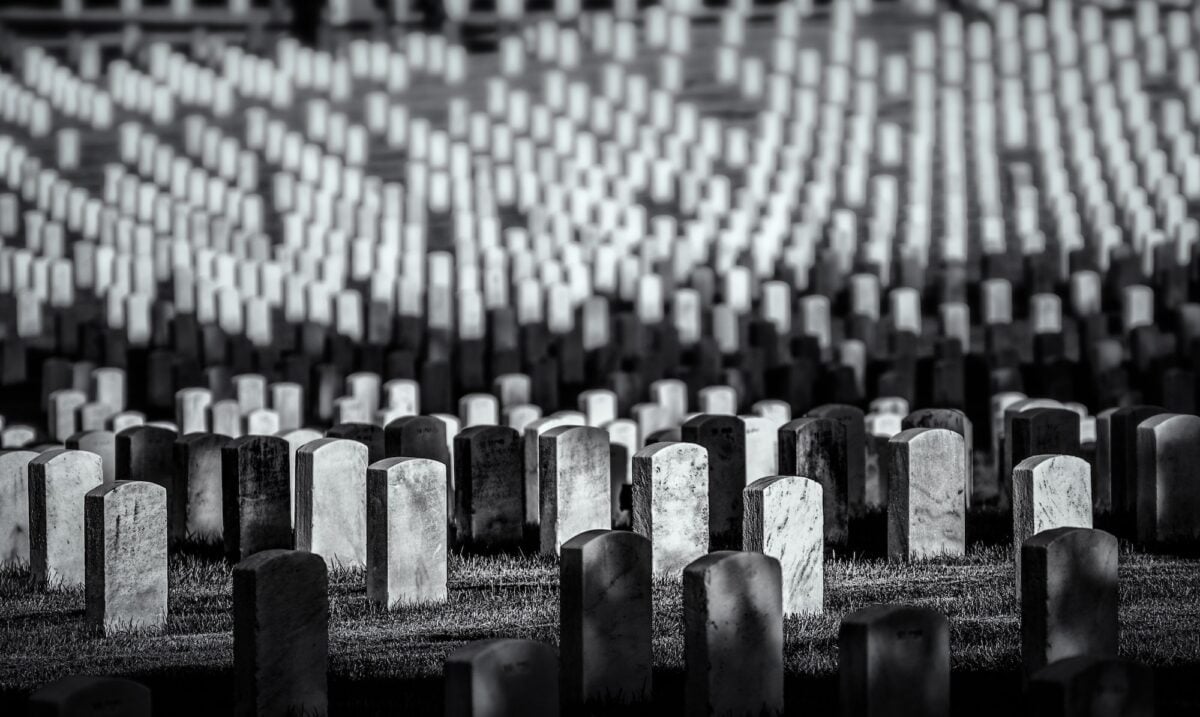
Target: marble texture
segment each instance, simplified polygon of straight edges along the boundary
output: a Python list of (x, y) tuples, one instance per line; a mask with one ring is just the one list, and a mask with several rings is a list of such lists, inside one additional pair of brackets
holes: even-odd
[(778, 560), (760, 553), (733, 551), (718, 551), (692, 561), (683, 571), (684, 646), (685, 660), (685, 710), (688, 715), (782, 715), (784, 706), (783, 622), (780, 566)]
[(403, 605), (445, 602), (447, 596), (447, 558), (448, 528), (446, 520), (446, 465), (440, 461), (426, 458), (388, 458), (367, 466), (366, 545), (366, 585), (368, 599), (389, 609)]
[(888, 509), (888, 555), (891, 560), (920, 559), (944, 555), (964, 555), (966, 546), (965, 521), (965, 506), (964, 443), (961, 435), (946, 429), (913, 428), (901, 432), (892, 438), (889, 444), (890, 461)]
[(686, 565), (709, 551), (708, 487), (708, 455), (703, 448), (694, 444), (678, 442), (656, 443), (638, 451), (633, 458), (634, 478), (632, 496), (633, 530), (651, 540), (653, 574), (677, 577)]
[(1116, 656), (1118, 644), (1118, 540), (1109, 533), (1095, 529), (1062, 527), (1041, 532), (1026, 540), (1022, 547), (1022, 579), (1021, 602), (1022, 659), (1026, 675), (1031, 675), (1046, 665), (1062, 659), (1081, 655)]
[(1200, 540), (1200, 477), (1196, 474), (1200, 461), (1200, 416), (1165, 413), (1148, 418), (1137, 426), (1137, 449), (1136, 534), (1139, 541), (1150, 543), (1194, 543)]
[(222, 449), (223, 536), (226, 555), (231, 559), (244, 559), (258, 552), (273, 549), (289, 549), (294, 545), (290, 515), (291, 498), (289, 494), (288, 459), (289, 447), (286, 440), (273, 436), (244, 436), (229, 441)]
[(1040, 455), (1025, 459), (1014, 467), (1012, 478), (1013, 492), (1013, 545), (1016, 564), (1017, 596), (1020, 597), (1021, 547), (1025, 540), (1046, 530), (1063, 527), (1091, 528), (1093, 524), (1091, 486), (1091, 468), (1087, 462), (1075, 456), (1055, 455)]
[(85, 582), (84, 498), (88, 491), (103, 484), (101, 457), (88, 452), (53, 448), (33, 458), (28, 463), (30, 547), (30, 569), (34, 580), (54, 588), (68, 588), (82, 586)]
[(611, 528), (611, 473), (608, 434), (602, 429), (589, 426), (560, 426), (544, 433), (540, 440), (539, 451), (541, 491), (541, 514), (539, 526), (541, 552), (546, 555), (557, 555), (566, 541), (585, 531)]
[(974, 436), (972, 423), (963, 411), (949, 408), (922, 408), (911, 412), (902, 419), (902, 429), (917, 428), (941, 428), (951, 430), (963, 436), (965, 452), (964, 457), (964, 473), (966, 480), (965, 504), (969, 510), (974, 487)]
[(118, 481), (89, 490), (85, 497), (85, 592), (87, 621), (107, 635), (133, 630), (160, 630), (166, 625), (168, 602), (167, 521), (167, 501), (165, 487), (145, 481)]
[(182, 436), (176, 440), (174, 448), (174, 475), (182, 490), (186, 491), (187, 499), (186, 505), (185, 532), (190, 539), (205, 541), (222, 541), (224, 524), (222, 490), (222, 448), (231, 440), (225, 436), (209, 433), (195, 433)]
[(299, 449), (296, 456), (295, 514), (295, 548), (322, 555), (329, 569), (339, 567), (363, 567), (366, 563), (366, 479), (368, 448), (364, 443), (353, 439), (323, 438), (306, 444)]
[(533, 421), (525, 426), (521, 434), (523, 443), (524, 517), (526, 523), (539, 525), (541, 517), (540, 439), (543, 434), (554, 428), (571, 425), (586, 426), (588, 421), (583, 413), (571, 411), (561, 411)]
[(649, 701), (652, 684), (652, 586), (651, 543), (645, 537), (628, 531), (590, 530), (573, 537), (562, 546), (560, 568), (560, 625), (561, 683), (565, 702), (572, 705), (587, 702), (606, 704), (628, 704)]
[(745, 514), (743, 543), (745, 551), (762, 552), (780, 562), (784, 615), (819, 614), (823, 612), (823, 567), (824, 555), (822, 486), (814, 481), (799, 476), (773, 476), (757, 480), (744, 489)]
[(817, 481), (823, 488), (825, 535), (826, 544), (844, 545), (848, 536), (848, 530), (846, 434), (841, 420), (835, 418), (803, 417), (785, 424), (779, 431), (779, 473), (783, 475), (798, 475)]
[(931, 609), (913, 606), (880, 604), (862, 608), (846, 616), (841, 623), (838, 640), (839, 686), (843, 715), (887, 715), (897, 717), (947, 717), (950, 713), (950, 638), (949, 621), (945, 616)]
[(39, 455), (34, 451), (14, 450), (0, 454), (0, 565), (27, 565), (30, 559), (29, 489), (28, 464)]
[(509, 715), (527, 717), (557, 717), (560, 713), (557, 651), (548, 644), (525, 639), (490, 639), (472, 642), (450, 653), (446, 658), (444, 669), (445, 699), (444, 717), (503, 717)]
[(327, 714), (328, 622), (329, 618), (327, 569), (320, 556), (303, 551), (267, 549), (242, 560), (233, 568), (233, 639), (236, 716), (303, 714), (312, 717), (322, 717)]

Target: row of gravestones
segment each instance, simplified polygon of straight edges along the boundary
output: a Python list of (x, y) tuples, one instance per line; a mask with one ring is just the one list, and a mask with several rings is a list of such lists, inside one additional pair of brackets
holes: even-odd
[[(446, 715), (489, 714), (551, 715), (563, 704), (646, 702), (652, 693), (652, 542), (643, 536), (623, 531), (591, 530), (565, 541), (560, 569), (560, 649), (528, 640), (487, 640), (452, 651), (445, 663)], [(1094, 716), (1100, 704), (1121, 709), (1103, 714), (1152, 715), (1152, 685), (1148, 669), (1117, 659), (1117, 540), (1107, 532), (1083, 528), (1057, 528), (1035, 534), (1022, 544), (1021, 649), (1032, 701), (1049, 715)], [(784, 575), (776, 558), (756, 552), (716, 551), (695, 559), (682, 570), (686, 706), (688, 714), (782, 714), (784, 706)], [(327, 714), (328, 616), (327, 561), (310, 552), (274, 549), (252, 554), (234, 567), (234, 653), (237, 714)], [(843, 714), (894, 713), (933, 716), (950, 714), (950, 631), (947, 617), (923, 607), (875, 604), (844, 617), (838, 643)], [(70, 704), (107, 702), (129, 705), (131, 715), (148, 714), (149, 692), (129, 683), (71, 677), (47, 687), (32, 697), (36, 715), (101, 714), (68, 711)]]

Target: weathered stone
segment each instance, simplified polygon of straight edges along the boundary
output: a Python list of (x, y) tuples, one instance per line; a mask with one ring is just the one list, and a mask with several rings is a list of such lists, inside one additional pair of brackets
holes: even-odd
[(520, 436), (512, 429), (499, 426), (473, 426), (462, 431), (454, 441), (456, 479), (455, 484), (455, 523), (458, 541), (482, 546), (520, 543), (523, 533), (524, 518), (523, 477)]
[(888, 553), (891, 560), (919, 559), (943, 555), (963, 555), (966, 547), (965, 524), (965, 500), (964, 450), (962, 436), (946, 429), (913, 428), (903, 431), (891, 439), (889, 448), (890, 456), (888, 518)]
[(846, 481), (848, 506), (851, 511), (865, 504), (866, 496), (866, 433), (864, 412), (860, 408), (846, 404), (825, 404), (808, 411), (807, 417), (829, 418), (838, 420), (844, 428), (847, 475)]
[(366, 479), (368, 448), (362, 443), (351, 439), (323, 438), (308, 443), (297, 450), (296, 461), (295, 506), (295, 548), (321, 555), (330, 569), (337, 567), (363, 567), (366, 562)]
[(366, 579), (368, 599), (390, 609), (402, 605), (444, 602), (447, 597), (447, 557), (448, 529), (446, 521), (446, 466), (442, 462), (425, 458), (386, 458), (367, 467)]
[(27, 565), (30, 559), (29, 489), (28, 464), (39, 455), (31, 451), (14, 450), (0, 453), (0, 566)]
[(96, 429), (98, 430), (85, 430), (67, 439), (65, 447), (71, 450), (82, 450), (94, 453), (101, 457), (103, 474), (105, 483), (110, 483), (116, 480), (116, 436), (111, 431)]
[(780, 565), (776, 559), (759, 553), (732, 551), (718, 551), (692, 561), (683, 571), (685, 679), (686, 714), (703, 715), (782, 715), (784, 706), (783, 679), (783, 621)]
[(744, 489), (745, 513), (743, 545), (747, 551), (761, 552), (778, 560), (781, 568), (784, 615), (819, 614), (823, 612), (823, 571), (824, 551), (821, 485), (814, 481), (796, 476), (774, 476), (757, 480)]
[(562, 545), (560, 568), (560, 638), (563, 698), (568, 705), (590, 702), (608, 705), (641, 703), (650, 699), (652, 679), (651, 623), (652, 619), (651, 544), (645, 537), (625, 531), (591, 530), (573, 537)]
[(580, 412), (564, 411), (533, 421), (527, 425), (522, 433), (524, 463), (523, 468), (524, 494), (524, 508), (525, 522), (535, 525), (540, 524), (541, 514), (540, 442), (541, 435), (554, 428), (571, 425), (587, 426), (586, 417)]
[(188, 538), (204, 542), (220, 542), (223, 537), (222, 462), (222, 449), (232, 440), (227, 437), (209, 433), (194, 433), (179, 437), (174, 444), (174, 476), (179, 489), (186, 492), (186, 504), (185, 533)]
[(1200, 482), (1197, 478), (1197, 468), (1200, 464), (1200, 416), (1165, 413), (1146, 418), (1137, 428), (1137, 458), (1138, 464), (1136, 528), (1138, 540), (1149, 543), (1190, 543), (1200, 541)]
[(651, 540), (654, 575), (677, 576), (690, 562), (707, 553), (709, 548), (708, 489), (708, 459), (706, 450), (695, 444), (675, 442), (654, 444), (635, 453), (633, 460), (634, 473), (632, 495), (633, 531)]
[(1155, 714), (1153, 672), (1149, 667), (1132, 661), (1111, 657), (1085, 655), (1059, 660), (1044, 667), (1030, 678), (1028, 692), (1031, 714), (1037, 717), (1151, 717)]
[(970, 420), (962, 410), (943, 408), (924, 408), (913, 411), (903, 418), (901, 425), (904, 430), (911, 428), (937, 428), (951, 430), (963, 436), (965, 450), (964, 463), (964, 472), (966, 483), (965, 502), (969, 510), (974, 488), (973, 426)]
[(1138, 502), (1138, 426), (1147, 419), (1166, 412), (1162, 407), (1149, 405), (1121, 406), (1110, 415), (1110, 462), (1112, 511), (1115, 515), (1118, 532), (1124, 538), (1136, 537), (1136, 521)]
[(950, 714), (950, 653), (949, 624), (946, 616), (927, 608), (903, 605), (873, 605), (848, 614), (841, 623), (838, 642), (839, 677), (842, 714), (859, 716), (876, 715), (894, 715), (898, 717), (945, 717)]
[(290, 549), (293, 543), (290, 514), (291, 502), (288, 492), (288, 443), (281, 438), (270, 436), (245, 436), (231, 440), (222, 449), (222, 482), (224, 551), (232, 559), (244, 559), (261, 551), (276, 549)]
[(699, 445), (708, 452), (708, 492), (710, 545), (715, 548), (741, 548), (743, 511), (742, 492), (746, 484), (745, 424), (734, 415), (698, 415), (687, 420), (680, 428), (682, 441)]
[(42, 687), (29, 697), (29, 717), (150, 717), (152, 704), (150, 689), (141, 684), (130, 680), (86, 675), (69, 675)]
[[(327, 713), (328, 605), (326, 565), (320, 556), (302, 551), (266, 549), (239, 562), (233, 569), (235, 710), (237, 716), (302, 714), (321, 717)], [(266, 447), (272, 443), (259, 436), (235, 440), (227, 452), (239, 450), (237, 445)]]
[(1013, 470), (1013, 542), (1016, 565), (1017, 596), (1019, 600), (1021, 585), (1021, 547), (1028, 538), (1047, 530), (1063, 527), (1092, 528), (1091, 468), (1083, 459), (1074, 456), (1040, 455), (1022, 460)]
[(288, 445), (289, 471), (289, 522), (294, 528), (295, 510), (295, 492), (296, 454), (301, 447), (323, 437), (320, 432), (309, 428), (298, 428), (293, 430), (281, 431), (275, 435), (285, 440)]
[(825, 536), (826, 544), (842, 545), (846, 542), (848, 534), (846, 444), (844, 427), (840, 419), (807, 417), (794, 420), (784, 425), (779, 432), (779, 472), (783, 475), (798, 475), (817, 481), (823, 488)]
[(174, 478), (174, 443), (177, 437), (176, 433), (161, 427), (149, 425), (142, 425), (128, 428), (116, 434), (115, 471), (117, 480), (136, 480), (152, 482), (163, 486), (167, 490), (169, 539), (176, 540), (183, 538), (186, 530), (186, 493), (177, 490)]
[(444, 668), (445, 698), (445, 717), (499, 717), (505, 715), (519, 715), (531, 717), (556, 717), (559, 713), (559, 686), (557, 653), (551, 645), (524, 639), (493, 639), (473, 642), (454, 651), (447, 656)]
[(85, 496), (85, 591), (88, 622), (108, 635), (129, 630), (159, 630), (166, 625), (168, 585), (166, 489), (157, 484), (143, 481), (118, 481), (91, 489)]
[(1028, 457), (1047, 454), (1076, 456), (1080, 454), (1079, 439), (1079, 415), (1066, 408), (1042, 407), (1023, 409), (1011, 415), (1008, 421), (1008, 431), (1005, 437), (1007, 471), (1002, 476), (1002, 502), (1006, 503), (1011, 500), (1011, 469)]
[(557, 555), (565, 541), (585, 531), (611, 528), (611, 477), (608, 435), (603, 429), (587, 426), (561, 426), (543, 433), (539, 446), (541, 505), (540, 532), (540, 549), (543, 554)]
[(53, 448), (33, 458), (28, 463), (30, 569), (35, 582), (66, 588), (81, 586), (85, 583), (84, 518), (84, 498), (88, 491), (104, 483), (100, 456), (87, 452)]

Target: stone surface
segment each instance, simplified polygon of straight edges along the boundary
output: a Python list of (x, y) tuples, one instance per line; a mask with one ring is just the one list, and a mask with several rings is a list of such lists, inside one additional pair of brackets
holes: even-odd
[[(1009, 505), (1011, 500), (1011, 476), (1012, 468), (1029, 456), (1048, 454), (1063, 455), (1079, 455), (1079, 414), (1066, 408), (1038, 406), (1034, 399), (1016, 403), (1006, 411), (1006, 432), (1004, 437), (1005, 467), (999, 477), (999, 482), (1002, 505)], [(1023, 404), (1029, 404), (1033, 407), (1020, 408)]]
[(54, 587), (68, 588), (82, 586), (85, 582), (84, 498), (88, 491), (103, 484), (101, 458), (93, 453), (53, 448), (33, 458), (28, 462), (30, 570), (34, 581)]
[(145, 686), (132, 680), (86, 675), (68, 675), (40, 688), (29, 697), (29, 717), (150, 717), (152, 713), (151, 691)]
[(1162, 407), (1150, 405), (1120, 406), (1109, 416), (1110, 436), (1110, 485), (1112, 509), (1118, 533), (1123, 539), (1136, 537), (1136, 521), (1138, 501), (1138, 453), (1137, 449), (1138, 427), (1142, 422), (1156, 415), (1167, 412)]
[(743, 511), (742, 492), (746, 484), (745, 471), (746, 466), (745, 425), (735, 415), (715, 415), (701, 414), (688, 419), (680, 428), (681, 441), (700, 445), (708, 452), (708, 492), (710, 545), (715, 549), (737, 549), (741, 547)]
[(194, 433), (182, 436), (176, 440), (174, 448), (174, 476), (180, 489), (186, 492), (186, 504), (185, 533), (188, 538), (203, 542), (220, 542), (223, 538), (222, 462), (222, 449), (231, 439), (221, 435), (206, 433)]
[(844, 428), (847, 475), (847, 501), (850, 509), (864, 505), (866, 498), (866, 434), (864, 413), (860, 408), (846, 404), (825, 404), (809, 410), (805, 416), (812, 417), (837, 419)]
[(888, 497), (889, 445), (891, 438), (903, 430), (903, 418), (895, 414), (867, 414), (864, 419), (866, 426), (865, 495), (866, 506), (886, 508)]
[(492, 639), (474, 642), (459, 648), (447, 656), (444, 668), (445, 698), (445, 717), (503, 717), (507, 716), (556, 717), (559, 713), (559, 687), (557, 654), (552, 646), (536, 641), (521, 639)]
[(560, 568), (560, 622), (561, 680), (564, 702), (569, 705), (591, 702), (607, 705), (645, 702), (651, 698), (652, 673), (652, 561), (650, 541), (643, 536), (625, 531), (592, 530), (578, 534), (562, 545)]
[(1200, 462), (1200, 416), (1165, 413), (1148, 418), (1137, 426), (1137, 447), (1136, 534), (1138, 540), (1147, 543), (1195, 543), (1200, 540), (1200, 478), (1196, 475)]
[(782, 715), (784, 706), (783, 677), (783, 621), (780, 565), (774, 558), (759, 553), (732, 551), (718, 551), (692, 561), (683, 571), (685, 679), (685, 708), (688, 715)]
[[(236, 716), (301, 714), (321, 717), (327, 713), (328, 619), (327, 572), (325, 562), (317, 555), (302, 551), (266, 549), (243, 560), (233, 568), (235, 711)], [(247, 437), (258, 441), (264, 437)]]
[(603, 429), (587, 426), (559, 426), (543, 433), (539, 442), (541, 513), (539, 525), (541, 553), (556, 556), (567, 539), (586, 531), (611, 528), (611, 477), (608, 435)]
[(386, 455), (386, 447), (385, 432), (382, 427), (368, 423), (343, 423), (331, 427), (326, 433), (326, 437), (345, 439), (356, 441), (368, 448), (368, 462), (374, 462), (383, 459)]
[(1083, 655), (1116, 656), (1118, 644), (1118, 546), (1116, 537), (1103, 531), (1091, 529), (1063, 527), (1041, 532), (1026, 540), (1022, 547), (1021, 610), (1022, 658), (1026, 674), (1030, 675), (1046, 665), (1065, 658)]
[(478, 546), (498, 546), (519, 543), (523, 535), (524, 518), (523, 475), (520, 437), (514, 429), (498, 426), (474, 426), (461, 431), (454, 441), (456, 479), (455, 484), (455, 524), (457, 541)]
[(100, 429), (82, 431), (67, 439), (64, 446), (71, 450), (82, 450), (92, 452), (101, 457), (103, 474), (105, 483), (110, 483), (116, 480), (116, 437), (112, 432)]
[(1080, 656), (1057, 661), (1041, 669), (1030, 678), (1028, 691), (1031, 714), (1035, 717), (1154, 717), (1154, 674), (1149, 667), (1132, 661), (1110, 657)]
[(586, 416), (579, 412), (563, 411), (536, 420), (526, 425), (522, 433), (523, 451), (524, 510), (525, 522), (535, 525), (539, 524), (541, 516), (540, 439), (543, 434), (554, 428), (571, 425), (587, 426)]
[(1013, 545), (1016, 564), (1017, 596), (1020, 597), (1021, 559), (1021, 546), (1028, 538), (1047, 530), (1063, 527), (1089, 528), (1093, 527), (1090, 466), (1083, 459), (1073, 456), (1041, 455), (1025, 459), (1014, 467), (1012, 479), (1013, 489)]
[(963, 555), (966, 550), (964, 453), (963, 438), (957, 433), (944, 429), (915, 428), (903, 431), (891, 439), (889, 447), (890, 458), (888, 516), (888, 555), (891, 560), (920, 559), (943, 555)]
[(28, 463), (39, 455), (33, 451), (14, 450), (0, 453), (0, 566), (28, 565), (30, 558), (29, 490)]
[(945, 616), (927, 608), (903, 605), (872, 605), (849, 614), (842, 620), (838, 640), (839, 688), (843, 715), (886, 715), (898, 717), (947, 717), (950, 713), (950, 653), (949, 622)]
[(745, 550), (763, 553), (778, 560), (781, 570), (784, 615), (817, 614), (823, 613), (823, 564), (824, 556), (822, 487), (814, 481), (799, 476), (774, 476), (757, 480), (744, 489), (745, 515), (743, 541)]
[(787, 422), (779, 431), (779, 474), (784, 475), (797, 475), (817, 481), (823, 487), (825, 535), (826, 543), (837, 546), (846, 543), (848, 532), (846, 438), (841, 419), (806, 417)]
[(290, 549), (293, 544), (288, 469), (288, 442), (275, 436), (244, 436), (229, 441), (222, 449), (223, 536), (226, 555), (235, 560), (244, 559), (260, 551), (275, 549)]
[(778, 471), (778, 428), (770, 418), (756, 415), (743, 415), (739, 417), (743, 421), (745, 432), (745, 481), (748, 485), (759, 479), (776, 475)]
[(295, 488), (296, 454), (301, 447), (324, 436), (318, 431), (307, 428), (298, 428), (290, 430), (285, 430), (275, 434), (286, 441), (288, 445), (288, 453), (289, 487), (288, 491), (289, 501), (289, 523), (294, 526), (295, 510), (294, 504), (295, 500)]
[(628, 529), (632, 524), (632, 514), (631, 509), (633, 474), (633, 457), (639, 447), (637, 424), (629, 419), (618, 419), (601, 426), (608, 433), (611, 478), (610, 485), (610, 494), (613, 528)]
[(87, 621), (106, 635), (132, 630), (160, 630), (166, 625), (168, 585), (166, 490), (160, 485), (144, 481), (119, 481), (91, 489), (85, 496), (85, 591)]
[(633, 457), (634, 474), (632, 496), (633, 531), (651, 540), (653, 574), (677, 577), (686, 565), (707, 553), (709, 548), (708, 489), (708, 453), (699, 445), (677, 442), (655, 444), (639, 450)]
[(366, 444), (351, 439), (323, 438), (308, 443), (297, 450), (295, 493), (295, 548), (322, 555), (330, 569), (337, 567), (361, 567), (366, 565), (366, 478), (368, 451)]
[(452, 452), (452, 441), (448, 439), (448, 424), (438, 418), (430, 416), (407, 416), (390, 421), (384, 429), (385, 439), (385, 456), (389, 458), (425, 458), (438, 461), (446, 465), (447, 479), (446, 483), (448, 516), (452, 520), (455, 507), (454, 482)]
[(974, 440), (973, 425), (964, 412), (956, 409), (942, 408), (922, 408), (911, 412), (904, 417), (901, 423), (902, 430), (913, 428), (938, 428), (951, 430), (963, 436), (965, 452), (964, 461), (964, 474), (966, 478), (966, 491), (964, 496), (967, 508), (969, 509), (974, 488), (974, 454), (973, 450)]
[(174, 445), (177, 435), (174, 431), (151, 425), (141, 425), (125, 429), (116, 434), (116, 444), (115, 455), (117, 480), (136, 480), (152, 482), (163, 486), (167, 490), (168, 512), (168, 527), (170, 540), (178, 540), (186, 535), (186, 493), (177, 489), (174, 471)]
[(446, 465), (440, 461), (424, 458), (386, 458), (367, 467), (366, 546), (366, 582), (368, 599), (390, 609), (402, 605), (444, 602), (447, 597), (447, 561), (448, 527), (446, 521)]

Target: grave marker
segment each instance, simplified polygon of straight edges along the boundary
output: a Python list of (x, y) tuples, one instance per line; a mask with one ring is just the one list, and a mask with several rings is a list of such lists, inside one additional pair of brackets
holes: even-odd
[(183, 539), (186, 531), (186, 493), (178, 489), (184, 486), (177, 484), (174, 469), (174, 444), (178, 434), (160, 426), (142, 425), (128, 428), (116, 434), (115, 442), (115, 475), (117, 480), (147, 481), (163, 486), (167, 492), (169, 538), (173, 540)]
[(881, 714), (929, 717), (945, 717), (950, 714), (950, 639), (949, 622), (945, 616), (927, 608), (903, 605), (872, 605), (849, 614), (842, 620), (838, 640), (839, 681), (843, 715), (868, 715)]
[(112, 432), (104, 430), (86, 430), (67, 439), (65, 447), (72, 450), (82, 450), (94, 453), (101, 457), (103, 474), (105, 483), (110, 483), (115, 480), (116, 468), (115, 464), (116, 438)]
[(363, 443), (351, 439), (323, 438), (308, 443), (298, 449), (296, 454), (295, 499), (295, 548), (321, 555), (330, 569), (337, 567), (360, 567), (366, 564), (366, 478), (368, 451)]
[(962, 436), (952, 431), (944, 429), (913, 428), (903, 431), (892, 438), (889, 445), (890, 465), (888, 483), (888, 555), (891, 560), (910, 560), (946, 555), (964, 555), (966, 548), (965, 521), (965, 501), (964, 448)]
[(709, 548), (708, 489), (708, 453), (696, 444), (666, 441), (638, 450), (633, 459), (634, 474), (632, 496), (633, 531), (651, 540), (654, 575), (676, 576), (692, 561), (707, 553)]
[(103, 484), (101, 457), (88, 452), (53, 448), (29, 460), (28, 467), (28, 486), (30, 571), (35, 582), (66, 588), (80, 586), (85, 583), (84, 518), (84, 498), (88, 491)]
[(528, 423), (522, 433), (523, 451), (524, 514), (525, 522), (535, 525), (540, 524), (541, 514), (540, 439), (543, 434), (554, 428), (571, 425), (587, 426), (586, 417), (580, 412), (562, 411)]
[(455, 502), (454, 522), (458, 542), (483, 546), (495, 546), (518, 543), (523, 536), (523, 487), (520, 438), (514, 429), (490, 425), (465, 428), (454, 440)]
[(539, 472), (541, 486), (540, 547), (542, 554), (559, 554), (563, 542), (585, 531), (611, 528), (611, 474), (608, 435), (603, 429), (587, 426), (559, 426), (543, 433), (539, 442)]
[(839, 419), (806, 417), (791, 421), (779, 429), (779, 472), (783, 475), (799, 475), (816, 481), (822, 485), (824, 502), (823, 511), (826, 544), (841, 545), (847, 541), (848, 521), (846, 498), (847, 494), (846, 441), (843, 423)]
[(710, 545), (714, 547), (741, 547), (743, 510), (742, 491), (746, 484), (745, 470), (746, 465), (745, 426), (737, 416), (702, 414), (689, 419), (680, 427), (681, 441), (702, 446), (708, 452), (708, 489)]
[(1139, 541), (1150, 543), (1194, 543), (1200, 540), (1200, 482), (1196, 477), (1196, 469), (1200, 464), (1200, 416), (1163, 413), (1146, 419), (1137, 426), (1137, 491), (1136, 534)]
[(85, 496), (85, 589), (88, 622), (103, 631), (106, 636), (129, 630), (159, 630), (165, 626), (167, 617), (168, 572), (167, 553), (167, 506), (166, 489), (158, 484), (142, 481), (118, 481), (91, 489)]
[(844, 427), (847, 476), (846, 480), (848, 505), (851, 510), (865, 504), (866, 494), (866, 430), (864, 413), (860, 408), (845, 404), (825, 404), (809, 411), (806, 415), (810, 417), (837, 419)]
[(814, 481), (798, 476), (773, 476), (757, 480), (744, 489), (745, 514), (743, 541), (746, 550), (763, 553), (778, 560), (781, 568), (784, 615), (821, 614), (824, 606), (823, 573), (824, 550), (822, 506), (822, 487)]
[(123, 717), (150, 717), (152, 704), (151, 693), (147, 687), (131, 680), (87, 675), (68, 675), (40, 688), (29, 697), (29, 717), (101, 717), (105, 715), (119, 715)]
[(187, 538), (207, 542), (220, 542), (223, 538), (222, 461), (222, 449), (232, 440), (227, 437), (209, 433), (193, 433), (177, 438), (173, 451), (174, 466), (173, 475), (178, 489), (186, 492), (186, 507), (185, 534)]
[(30, 559), (29, 489), (28, 464), (39, 455), (31, 451), (14, 450), (0, 453), (0, 565), (9, 566), (28, 564)]
[(559, 714), (559, 690), (558, 661), (555, 649), (543, 643), (522, 639), (493, 639), (473, 642), (447, 655), (444, 671), (446, 717), (476, 717), (480, 715), (526, 715), (530, 717), (553, 717)]
[(1118, 715), (1122, 717), (1154, 717), (1154, 683), (1153, 672), (1149, 667), (1129, 660), (1112, 657), (1084, 655), (1059, 660), (1044, 667), (1030, 678), (1028, 690), (1030, 708), (1036, 717), (1097, 717), (1103, 715)]
[(446, 465), (440, 461), (424, 458), (388, 458), (367, 466), (366, 547), (367, 591), (369, 599), (390, 609), (399, 605), (437, 603), (447, 599), (447, 548)]
[(222, 449), (222, 472), (223, 532), (225, 552), (229, 558), (243, 560), (261, 551), (290, 548), (293, 543), (291, 519), (291, 499), (287, 472), (289, 445), (284, 439), (272, 436), (244, 436), (229, 441)]

